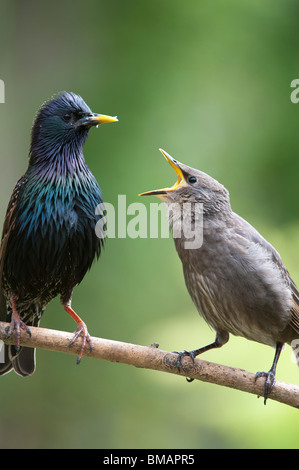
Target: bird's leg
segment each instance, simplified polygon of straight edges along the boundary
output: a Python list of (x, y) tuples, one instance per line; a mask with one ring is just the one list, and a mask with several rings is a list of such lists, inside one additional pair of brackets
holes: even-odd
[(15, 346), (17, 353), (20, 349), (20, 347), (21, 329), (25, 329), (31, 338), (31, 331), (29, 327), (21, 320), (17, 310), (16, 301), (17, 303), (17, 298), (14, 296), (11, 297), (12, 310), (12, 314), (10, 326), (6, 327), (7, 339), (11, 336), (14, 331), (16, 331), (16, 344)]
[[(181, 352), (175, 352), (178, 354), (177, 365), (178, 371), (180, 372), (182, 358), (185, 356), (190, 356), (194, 364), (194, 361), (195, 357), (211, 349), (218, 348), (222, 346), (227, 342), (229, 338), (229, 334), (225, 331), (220, 331), (222, 332), (217, 332), (216, 337), (214, 342), (205, 346), (191, 351), (187, 351), (185, 350)], [(189, 382), (193, 381), (193, 379), (188, 379)]]
[(277, 343), (276, 345), (276, 349), (273, 363), (269, 371), (267, 372), (257, 372), (255, 378), (255, 382), (258, 378), (263, 377), (265, 377), (265, 384), (264, 399), (264, 403), (266, 406), (266, 401), (274, 386), (276, 369), (279, 357), (283, 347), (283, 343)]
[(78, 326), (71, 341), (70, 340), (69, 346), (70, 346), (76, 341), (79, 336), (82, 336), (82, 343), (80, 352), (78, 357), (77, 358), (77, 364), (79, 364), (83, 356), (84, 351), (87, 343), (89, 344), (89, 351), (91, 352), (93, 348), (91, 339), (86, 325), (83, 321), (75, 312), (72, 308), (71, 306), (71, 302), (64, 303), (62, 299), (62, 304), (64, 308), (65, 311), (70, 314), (73, 319), (74, 319)]

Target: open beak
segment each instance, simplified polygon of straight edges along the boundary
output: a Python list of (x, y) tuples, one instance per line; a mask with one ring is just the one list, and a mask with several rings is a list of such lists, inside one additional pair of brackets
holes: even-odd
[(107, 123), (118, 122), (118, 119), (115, 115), (114, 117), (107, 115), (93, 113), (92, 115), (83, 117), (80, 121), (79, 120), (80, 125), (86, 126), (88, 127), (97, 126), (100, 124)]
[(179, 166), (179, 162), (178, 162), (174, 159), (166, 152), (162, 149), (159, 149), (168, 162), (173, 168), (177, 176), (177, 181), (172, 187), (155, 190), (150, 191), (139, 194), (139, 196), (147, 196), (152, 195), (157, 196), (164, 195), (179, 188), (184, 182), (184, 177), (182, 171)]

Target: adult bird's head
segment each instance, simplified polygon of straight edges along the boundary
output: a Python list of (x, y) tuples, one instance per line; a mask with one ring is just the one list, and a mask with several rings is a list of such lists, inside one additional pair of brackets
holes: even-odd
[(67, 152), (80, 152), (91, 128), (92, 127), (104, 123), (119, 121), (116, 117), (93, 113), (81, 97), (71, 92), (62, 92), (43, 104), (36, 116), (32, 129), (31, 139), (30, 160), (31, 164), (44, 159), (49, 159), (57, 153), (63, 152), (67, 146)]
[(177, 181), (172, 187), (149, 191), (140, 194), (140, 196), (147, 196), (152, 195), (157, 196), (167, 204), (177, 203), (181, 204), (188, 203), (202, 203), (204, 213), (210, 213), (217, 212), (225, 206), (230, 208), (229, 198), (229, 194), (226, 188), (217, 181), (205, 173), (181, 163), (170, 156), (167, 152), (162, 149), (159, 149), (162, 154), (173, 168), (177, 176)]

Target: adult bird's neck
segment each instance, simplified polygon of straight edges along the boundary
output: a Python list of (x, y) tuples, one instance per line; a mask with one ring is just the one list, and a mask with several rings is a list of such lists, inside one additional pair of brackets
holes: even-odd
[(68, 142), (68, 143), (52, 145), (51, 147), (45, 146), (31, 147), (29, 158), (29, 164), (27, 172), (43, 179), (60, 179), (72, 179), (74, 176), (86, 171), (87, 167), (83, 153), (83, 145), (78, 146), (78, 143)]

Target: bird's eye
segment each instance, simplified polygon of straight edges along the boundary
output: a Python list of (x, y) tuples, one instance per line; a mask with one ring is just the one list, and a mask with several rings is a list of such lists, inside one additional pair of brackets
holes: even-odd
[(189, 182), (189, 183), (193, 184), (196, 183), (197, 180), (196, 177), (192, 176), (190, 176), (188, 180)]
[(67, 113), (66, 112), (63, 116), (63, 120), (66, 122), (69, 122), (71, 118), (71, 114)]

